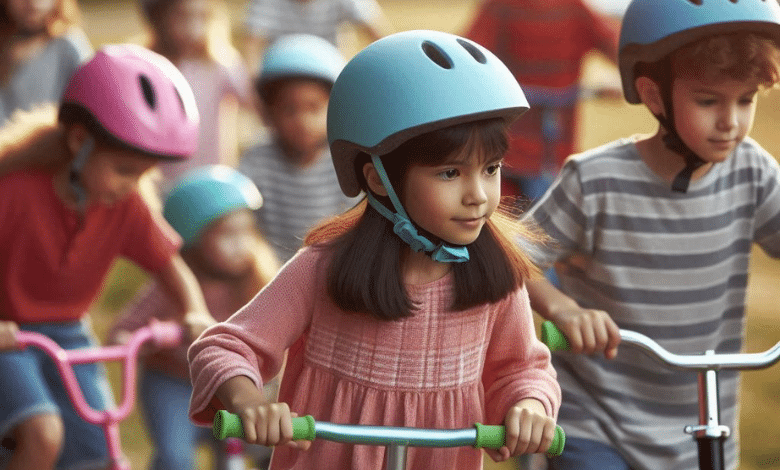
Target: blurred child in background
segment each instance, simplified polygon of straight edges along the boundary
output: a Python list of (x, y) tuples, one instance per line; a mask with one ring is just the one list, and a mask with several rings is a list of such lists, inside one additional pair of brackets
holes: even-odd
[(390, 33), (391, 28), (385, 14), (376, 0), (248, 0), (245, 23), (246, 31), (246, 55), (250, 70), (259, 70), (259, 61), (268, 46), (282, 36), (293, 34), (311, 34), (322, 38), (338, 46), (338, 29), (345, 23), (354, 24), (371, 42)]
[[(23, 169), (0, 175), (0, 295), (0, 319), (24, 329), (45, 334), (67, 350), (94, 345), (94, 335), (84, 317), (101, 288), (111, 264), (121, 255), (155, 275), (174, 300), (178, 317), (193, 337), (215, 321), (209, 314), (197, 280), (178, 253), (181, 238), (146, 206), (136, 191), (140, 177), (163, 159), (184, 160), (194, 151), (198, 122), (194, 98), (185, 80), (168, 60), (139, 46), (119, 45), (103, 47), (91, 60), (78, 68), (66, 87), (57, 119), (45, 126), (5, 128), (4, 132), (16, 132), (16, 144), (0, 150), (29, 156), (32, 161), (60, 162), (52, 167)], [(8, 469), (49, 469), (59, 467), (95, 468), (106, 464), (107, 452), (103, 430), (80, 419), (73, 407), (55, 368), (42, 354), (30, 349), (0, 353), (0, 435), (13, 438), (16, 444)], [(94, 409), (103, 409), (111, 400), (104, 369), (94, 363), (73, 367), (87, 401)]]
[(0, 126), (17, 110), (28, 110), (37, 104), (58, 103), (71, 76), (78, 66), (93, 53), (88, 40), (79, 26), (80, 18), (76, 0), (1, 0), (0, 5)]
[[(164, 205), (164, 217), (183, 239), (182, 257), (194, 273), (201, 287), (209, 310), (217, 321), (224, 321), (252, 298), (275, 274), (278, 264), (272, 250), (257, 232), (253, 211), (261, 207), (262, 199), (255, 185), (245, 176), (228, 166), (212, 165), (192, 170), (178, 182), (167, 196)], [(190, 470), (195, 468), (194, 459), (195, 449), (199, 441), (211, 442), (216, 450), (220, 448), (207, 429), (197, 428), (189, 420), (187, 412), (191, 391), (186, 353), (189, 346), (187, 342), (176, 349), (156, 352), (142, 358), (143, 370), (140, 380), (140, 396), (146, 422), (155, 447), (150, 468), (157, 470)], [(158, 283), (152, 282), (140, 291), (114, 326), (110, 336), (121, 343), (123, 336), (148, 323), (151, 318), (169, 320), (177, 317), (175, 302)], [(216, 451), (218, 462), (223, 453)]]
[(530, 202), (539, 198), (549, 186), (566, 158), (574, 152), (576, 133), (576, 108), (580, 95), (580, 76), (584, 60), (591, 51), (599, 51), (614, 63), (617, 59), (618, 23), (596, 12), (582, 0), (487, 0), (480, 8), (466, 36), (492, 51), (505, 63), (522, 85), (530, 104), (530, 110), (524, 118), (515, 122), (511, 129), (511, 144), (502, 171), (503, 195), (519, 197), (519, 207), (524, 208)]
[(230, 23), (222, 0), (140, 0), (144, 15), (150, 26), (152, 35), (150, 48), (166, 57), (176, 65), (188, 81), (194, 93), (201, 121), (197, 152), (186, 163), (164, 164), (160, 166), (163, 177), (163, 193), (184, 173), (193, 168), (209, 164), (224, 164), (235, 167), (238, 163), (239, 147), (239, 110), (241, 106), (250, 107), (252, 102), (250, 80), (242, 59), (231, 43)]
[(258, 213), (260, 227), (282, 262), (288, 260), (299, 248), (307, 231), (323, 218), (339, 213), (354, 204), (355, 200), (344, 196), (339, 186), (328, 149), (326, 131), (326, 118), (330, 89), (344, 64), (344, 59), (335, 46), (323, 39), (312, 35), (295, 35), (282, 38), (269, 48), (264, 57), (262, 69), (255, 83), (262, 105), (262, 117), (272, 133), (271, 140), (248, 149), (242, 157), (238, 170), (251, 178), (263, 194), (264, 204)]

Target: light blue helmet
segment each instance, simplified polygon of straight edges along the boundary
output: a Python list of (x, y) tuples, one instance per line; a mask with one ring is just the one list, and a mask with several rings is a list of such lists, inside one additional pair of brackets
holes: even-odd
[(209, 165), (194, 169), (183, 176), (172, 189), (166, 198), (163, 211), (164, 217), (183, 239), (185, 247), (193, 245), (199, 238), (205, 228), (213, 221), (231, 212), (241, 209), (256, 210), (262, 206), (262, 198), (258, 189), (250, 179), (233, 168), (223, 165)]
[(391, 35), (372, 43), (352, 58), (339, 76), (332, 88), (328, 110), (327, 129), (334, 164), (342, 190), (348, 196), (357, 196), (361, 191), (354, 166), (355, 158), (360, 151), (383, 156), (412, 137), (456, 124), (488, 118), (502, 117), (509, 121), (515, 119), (528, 109), (528, 103), (516, 79), (503, 63), (488, 50), (469, 40), (451, 34), (434, 31), (407, 31)]
[(682, 46), (714, 34), (726, 34), (736, 32), (753, 32), (773, 37), (780, 45), (780, 4), (775, 0), (633, 0), (626, 10), (622, 23), (619, 50), (619, 66), (625, 98), (631, 103), (639, 103), (640, 99), (635, 88), (635, 65), (640, 62), (656, 62)]
[(256, 86), (261, 90), (266, 84), (280, 79), (295, 78), (310, 78), (320, 80), (332, 85), (345, 65), (345, 59), (338, 49), (328, 41), (320, 37), (307, 34), (296, 34), (279, 37), (265, 52), (258, 76)]

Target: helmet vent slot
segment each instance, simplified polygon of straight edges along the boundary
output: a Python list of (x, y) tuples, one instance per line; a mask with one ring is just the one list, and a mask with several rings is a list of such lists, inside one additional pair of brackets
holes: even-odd
[(429, 41), (425, 41), (422, 45), (422, 50), (428, 57), (430, 59), (439, 66), (445, 69), (450, 69), (453, 67), (453, 63), (447, 54), (436, 45)]
[(140, 74), (138, 78), (143, 94), (144, 98), (150, 109), (154, 110), (156, 105), (156, 98), (155, 93), (150, 80), (146, 75)]
[(703, 4), (703, 0), (687, 0), (691, 3), (695, 5), (699, 6)]
[(479, 63), (484, 65), (487, 61), (486, 56), (473, 44), (458, 37), (457, 42)]

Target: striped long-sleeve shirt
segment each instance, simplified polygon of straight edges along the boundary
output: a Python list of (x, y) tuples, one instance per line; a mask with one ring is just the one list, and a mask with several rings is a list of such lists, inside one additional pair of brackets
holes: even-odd
[[(640, 331), (677, 354), (699, 354), (711, 349), (721, 353), (740, 352), (743, 339), (743, 321), (751, 244), (758, 243), (771, 257), (780, 257), (780, 170), (776, 161), (752, 139), (744, 140), (727, 161), (715, 165), (684, 194), (675, 192), (643, 163), (632, 139), (623, 139), (571, 158), (550, 191), (528, 214), (556, 242), (538, 253), (540, 265), (557, 261), (562, 290), (586, 308), (606, 310), (621, 328)], [(634, 348), (624, 346), (614, 361), (567, 353), (558, 354), (554, 361), (564, 395), (559, 421), (569, 436), (596, 440), (615, 446), (634, 469), (698, 469), (696, 442), (683, 431), (685, 425), (699, 424), (697, 374), (666, 369)], [(727, 468), (735, 468), (738, 459), (736, 440), (739, 378), (737, 373), (723, 371), (720, 375), (721, 422), (731, 427), (733, 433), (726, 445)]]
[(274, 249), (279, 260), (285, 263), (301, 246), (305, 235), (312, 227), (325, 218), (341, 213), (356, 203), (358, 199), (348, 198), (342, 192), (328, 151), (324, 150), (315, 162), (304, 168), (294, 165), (285, 157), (281, 148), (274, 142), (258, 145), (246, 151), (241, 160), (239, 170), (250, 178), (258, 187), (263, 197), (263, 205), (258, 211), (258, 221), (260, 228)]

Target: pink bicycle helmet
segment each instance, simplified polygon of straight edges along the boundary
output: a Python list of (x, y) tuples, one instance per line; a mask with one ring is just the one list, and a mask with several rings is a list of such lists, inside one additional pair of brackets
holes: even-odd
[(167, 159), (186, 159), (197, 150), (199, 118), (193, 93), (185, 78), (167, 58), (140, 46), (127, 44), (105, 46), (98, 51), (92, 59), (77, 69), (65, 90), (62, 101), (59, 118), (63, 122), (82, 121), (92, 132), (99, 133), (121, 145), (151, 156)]

